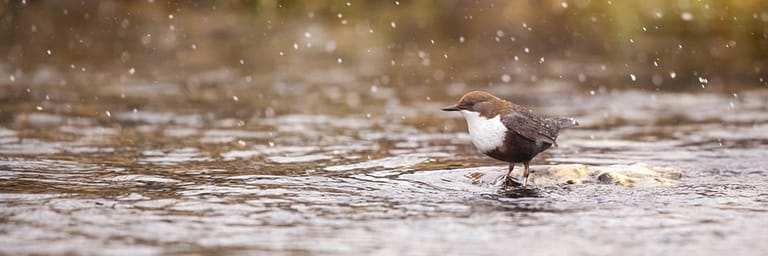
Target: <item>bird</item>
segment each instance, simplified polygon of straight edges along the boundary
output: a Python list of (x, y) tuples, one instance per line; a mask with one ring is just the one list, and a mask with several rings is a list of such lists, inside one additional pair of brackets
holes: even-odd
[(463, 95), (457, 104), (442, 108), (441, 111), (457, 111), (461, 113), (467, 122), (469, 134), (474, 145), (480, 152), (492, 158), (509, 163), (508, 172), (502, 178), (502, 184), (505, 184), (516, 163), (522, 163), (524, 167), (522, 187), (527, 187), (530, 161), (538, 154), (553, 146), (557, 146), (556, 140), (561, 129), (575, 126), (579, 123), (571, 117), (548, 118), (540, 116), (528, 108), (500, 98), (484, 91), (472, 91)]

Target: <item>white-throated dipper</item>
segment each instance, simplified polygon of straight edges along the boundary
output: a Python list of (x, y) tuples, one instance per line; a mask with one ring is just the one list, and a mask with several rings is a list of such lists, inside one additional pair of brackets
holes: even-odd
[(573, 118), (545, 118), (537, 115), (527, 108), (502, 99), (484, 91), (471, 91), (462, 96), (457, 105), (442, 108), (443, 111), (460, 111), (467, 121), (469, 133), (473, 143), (478, 150), (486, 155), (498, 160), (509, 162), (509, 170), (502, 180), (505, 184), (516, 162), (524, 164), (523, 181), (523, 186), (526, 186), (529, 174), (529, 162), (539, 153), (547, 149), (553, 145), (557, 146), (556, 139), (560, 129), (579, 125)]

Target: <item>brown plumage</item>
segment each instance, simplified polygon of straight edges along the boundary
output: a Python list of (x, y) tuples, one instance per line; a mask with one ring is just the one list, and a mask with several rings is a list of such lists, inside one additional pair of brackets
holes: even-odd
[(506, 180), (514, 167), (514, 163), (524, 163), (523, 186), (527, 185), (527, 181), (529, 173), (529, 162), (539, 153), (549, 148), (553, 145), (557, 146), (556, 141), (560, 129), (578, 125), (572, 118), (545, 118), (537, 115), (527, 108), (499, 98), (486, 92), (478, 91), (472, 91), (464, 95), (456, 105), (443, 108), (442, 111), (461, 111), (467, 120), (473, 143), (481, 152), (495, 159), (509, 163), (509, 170), (503, 179)]

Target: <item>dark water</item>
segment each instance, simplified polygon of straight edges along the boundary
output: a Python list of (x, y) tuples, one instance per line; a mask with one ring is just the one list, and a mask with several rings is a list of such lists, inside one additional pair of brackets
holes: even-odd
[[(704, 76), (693, 89), (661, 90), (648, 79), (615, 73), (623, 64), (583, 59), (549, 58), (532, 71), (532, 64), (505, 59), (506, 75), (498, 76), (497, 62), (430, 71), (391, 67), (388, 57), (374, 54), (367, 58), (312, 57), (312, 52), (277, 61), (266, 58), (215, 55), (223, 49), (210, 50), (210, 42), (197, 42), (199, 54), (191, 51), (184, 36), (171, 43), (156, 34), (151, 46), (173, 52), (178, 43), (186, 48), (169, 63), (166, 55), (152, 56), (152, 50), (130, 52), (134, 61), (98, 65), (98, 59), (55, 58), (60, 50), (30, 59), (37, 64), (0, 63), (0, 254), (161, 254), (212, 253), (287, 255), (436, 255), (441, 254), (494, 255), (758, 255), (767, 253), (768, 218), (768, 93), (761, 84), (738, 84), (719, 79), (715, 88)], [(562, 132), (557, 146), (536, 157), (533, 185), (526, 189), (502, 189), (491, 181), (504, 173), (506, 165), (479, 155), (471, 145), (462, 116), (438, 111), (468, 90), (482, 89), (530, 107), (547, 116), (574, 116), (582, 125)], [(673, 168), (683, 175), (673, 183), (650, 183), (628, 187), (594, 181), (578, 184), (536, 182), (547, 165), (578, 164), (600, 167), (638, 163)], [(231, 61), (211, 68), (206, 54)], [(275, 57), (285, 48), (291, 51), (291, 44), (271, 46)], [(314, 27), (312, 38), (323, 37), (322, 27)], [(667, 82), (676, 75), (664, 71)], [(186, 27), (190, 31), (216, 28)], [(234, 40), (218, 34), (218, 40)]]

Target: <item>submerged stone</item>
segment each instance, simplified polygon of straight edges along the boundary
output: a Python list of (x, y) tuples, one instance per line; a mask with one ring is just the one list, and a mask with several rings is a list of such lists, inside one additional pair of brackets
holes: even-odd
[[(683, 172), (676, 168), (655, 166), (643, 163), (637, 163), (629, 165), (593, 166), (578, 164), (571, 164), (532, 166), (529, 184), (535, 186), (546, 186), (572, 184), (612, 184), (626, 187), (645, 186), (662, 186), (677, 185)], [(440, 187), (464, 190), (481, 190), (495, 188), (501, 185), (500, 180), (507, 171), (506, 167), (475, 167), (456, 169), (420, 172), (408, 175), (402, 175), (401, 178), (414, 179)], [(507, 181), (507, 186), (520, 186), (522, 167), (516, 167), (510, 175), (511, 179)]]
[[(643, 163), (638, 163), (630, 165), (592, 166), (577, 164), (545, 166), (546, 171), (534, 167), (532, 178), (533, 184), (545, 185), (568, 184), (597, 183), (621, 185), (627, 187), (638, 186), (675, 185), (682, 176), (682, 172), (675, 168), (654, 166)], [(523, 172), (520, 170), (514, 169), (513, 174)]]

